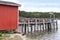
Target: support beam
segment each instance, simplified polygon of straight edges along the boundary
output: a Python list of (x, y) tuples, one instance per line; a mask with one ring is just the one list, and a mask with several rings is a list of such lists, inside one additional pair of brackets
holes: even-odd
[(43, 29), (44, 31), (45, 22), (43, 18)]
[(47, 29), (46, 22), (45, 24), (45, 31)]
[(36, 32), (38, 30), (37, 21), (37, 19), (35, 19), (36, 25), (36, 30), (37, 28)]
[(32, 30), (32, 24), (31, 27), (31, 34), (32, 32), (33, 28)]
[(41, 30), (41, 23), (40, 25), (40, 32)]
[(56, 18), (56, 29), (58, 29), (58, 25), (57, 20)]
[(23, 23), (22, 25), (22, 34), (23, 32)]
[(29, 33), (30, 21), (29, 19), (28, 22), (28, 33)]
[(25, 25), (25, 29), (24, 34), (26, 34), (26, 23)]

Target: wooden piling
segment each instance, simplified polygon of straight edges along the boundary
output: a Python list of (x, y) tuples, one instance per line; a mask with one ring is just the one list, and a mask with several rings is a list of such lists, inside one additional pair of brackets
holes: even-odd
[[(51, 24), (51, 23), (46, 22), (43, 18), (43, 21), (41, 22), (37, 22), (37, 20), (35, 20), (35, 22), (30, 23), (29, 19), (27, 24), (26, 22), (25, 24), (25, 21), (22, 25), (22, 34), (24, 31), (25, 35), (27, 31), (29, 34), (29, 31), (32, 33), (34, 28), (34, 33), (36, 29), (37, 32), (38, 31), (38, 27), (39, 28), (41, 32), (42, 29), (43, 31), (47, 29), (50, 30), (52, 28)], [(56, 19), (56, 23), (54, 20), (52, 23), (52, 25), (54, 25), (53, 28), (54, 26), (54, 29), (59, 29), (58, 28), (57, 21)], [(55, 28), (55, 23), (56, 24), (56, 28)], [(26, 26), (26, 25), (28, 25), (27, 29)], [(31, 30), (29, 30), (29, 27), (30, 27)], [(34, 25), (34, 27), (31, 26)], [(40, 27), (37, 26), (39, 25)]]
[(31, 26), (31, 35), (32, 33), (32, 24)]
[(22, 25), (22, 34), (23, 32), (23, 23)]
[(37, 33), (38, 31), (38, 25), (37, 27)]
[(29, 19), (28, 22), (28, 33), (29, 33), (30, 21)]
[(53, 21), (53, 27), (55, 31), (55, 21)]
[(35, 24), (34, 26), (34, 33), (35, 31)]
[(58, 29), (58, 25), (57, 20), (56, 18), (56, 29)]
[(40, 25), (40, 32), (41, 30), (41, 23)]
[(48, 27), (48, 32), (50, 29), (50, 23), (47, 23)]
[(46, 22), (45, 24), (45, 31), (47, 29)]
[(37, 19), (35, 19), (37, 29), (38, 31), (37, 20)]
[(25, 29), (24, 34), (26, 34), (26, 25), (25, 23), (25, 27), (24, 31)]
[(45, 26), (44, 20), (43, 18), (43, 31), (44, 29), (44, 24)]
[(50, 21), (49, 28), (51, 31), (51, 23)]

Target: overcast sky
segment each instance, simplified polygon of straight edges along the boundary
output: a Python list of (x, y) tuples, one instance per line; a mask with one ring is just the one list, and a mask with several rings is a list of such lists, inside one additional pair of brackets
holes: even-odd
[(60, 0), (5, 0), (3, 1), (8, 1), (15, 2), (21, 4), (21, 7), (19, 9), (23, 11), (32, 11), (45, 12), (52, 11), (56, 12), (60, 12)]

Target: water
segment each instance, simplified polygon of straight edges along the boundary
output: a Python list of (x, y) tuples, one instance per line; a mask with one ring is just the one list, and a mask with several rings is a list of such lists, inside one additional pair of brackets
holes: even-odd
[(46, 32), (42, 32), (45, 34), (40, 34), (40, 35), (32, 39), (33, 40), (60, 40), (60, 20), (58, 20), (58, 30), (53, 30)]
[[(48, 31), (46, 30), (46, 31), (36, 32), (37, 33), (27, 34), (27, 37), (30, 38), (31, 40), (60, 40), (60, 20), (58, 20), (58, 30), (54, 30), (54, 29), (50, 31)], [(22, 32), (20, 31), (20, 32)], [(21, 29), (20, 29), (21, 30)]]

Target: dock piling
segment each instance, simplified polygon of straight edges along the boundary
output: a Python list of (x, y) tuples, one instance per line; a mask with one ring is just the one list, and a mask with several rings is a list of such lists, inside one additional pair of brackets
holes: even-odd
[(56, 20), (56, 29), (58, 29), (57, 18)]
[[(25, 34), (31, 32), (31, 33), (37, 31), (41, 31), (42, 30), (43, 31), (48, 29), (49, 30), (54, 29), (52, 28), (57, 29), (58, 29), (57, 18), (56, 21), (53, 19), (52, 23), (49, 23), (44, 19), (40, 21), (37, 20), (39, 19), (35, 19), (35, 21), (30, 21), (28, 18), (28, 22), (23, 21), (20, 25), (22, 25), (22, 31), (21, 29), (22, 33), (24, 33)], [(56, 25), (55, 26), (55, 24), (56, 24)], [(33, 26), (34, 26), (34, 27), (33, 28)]]

